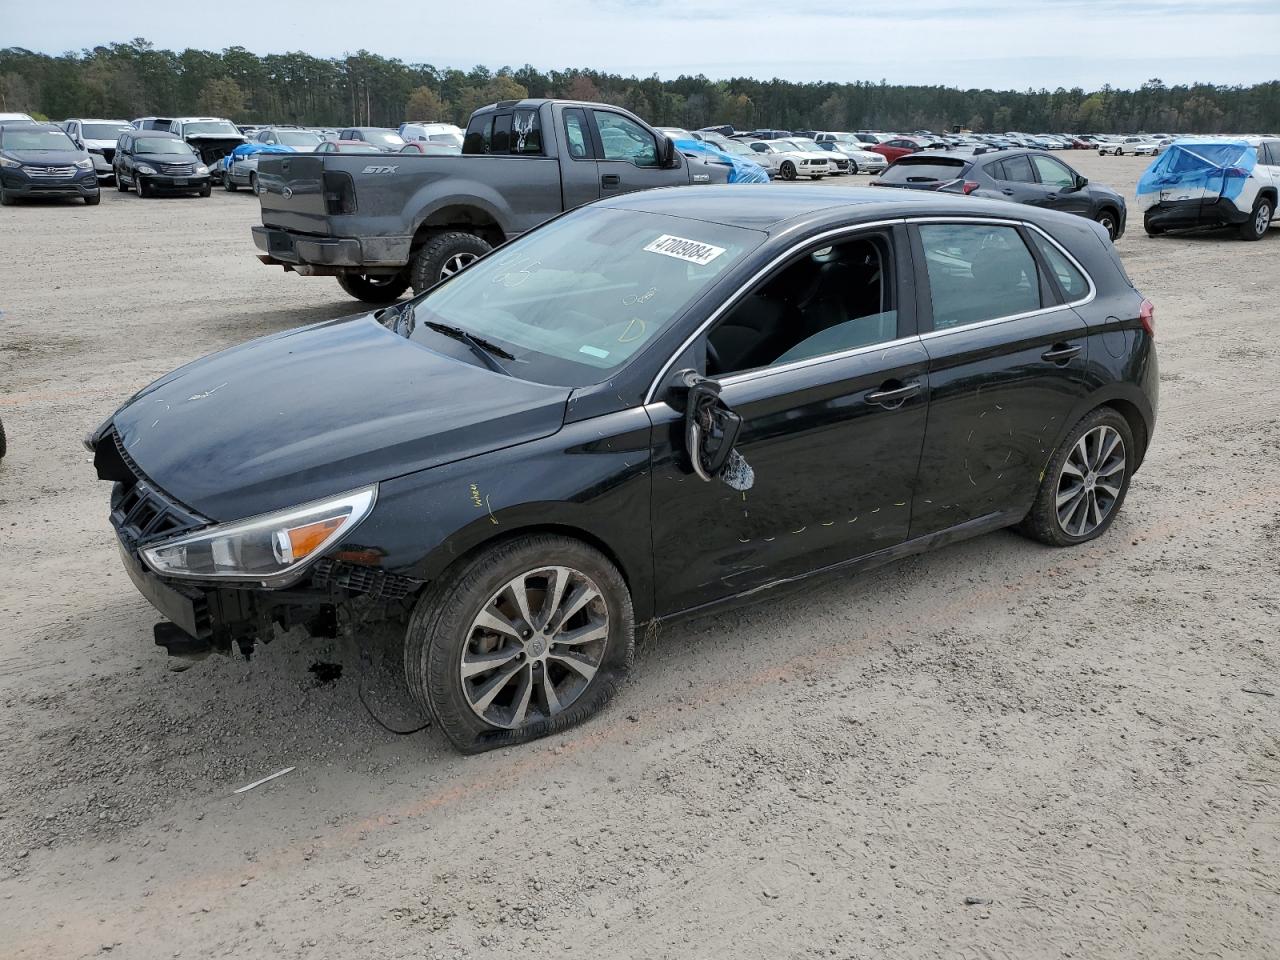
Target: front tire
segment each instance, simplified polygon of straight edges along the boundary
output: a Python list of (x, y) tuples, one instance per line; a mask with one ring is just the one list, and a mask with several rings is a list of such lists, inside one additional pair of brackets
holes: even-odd
[(101, 192), (83, 197), (85, 204), (91, 206), (100, 204), (101, 200)]
[(1071, 546), (1090, 541), (1106, 532), (1123, 504), (1136, 463), (1137, 451), (1129, 424), (1119, 412), (1109, 407), (1100, 407), (1083, 417), (1052, 456), (1044, 471), (1033, 506), (1019, 526), (1020, 532), (1050, 546)]
[(338, 283), (344, 291), (354, 298), (368, 303), (385, 304), (396, 301), (410, 286), (406, 270), (397, 274), (388, 276), (370, 276), (352, 272), (342, 273), (337, 276)]
[(0, 206), (12, 206), (16, 204), (16, 199), (0, 187)]
[(461, 232), (449, 232), (434, 236), (423, 245), (414, 257), (410, 268), (411, 282), (415, 294), (419, 294), (461, 270), (493, 249), (486, 241), (472, 234)]
[(207, 198), (211, 196), (212, 190), (212, 183), (204, 185), (198, 192), (198, 196), (202, 198)]
[(1096, 221), (1105, 228), (1111, 241), (1115, 242), (1117, 238), (1119, 230), (1119, 218), (1115, 211), (1110, 208), (1104, 208), (1097, 214)]
[(780, 172), (783, 179), (789, 181), (794, 181), (797, 175), (794, 163), (787, 161), (782, 164)]
[(229, 174), (229, 173), (223, 175), (222, 182), (223, 189), (227, 192), (235, 192), (238, 190), (238, 186), (233, 181)]
[(406, 631), (405, 670), (409, 691), (459, 750), (470, 753), (529, 741), (572, 727), (598, 712), (611, 699), (628, 673), (634, 657), (634, 617), (629, 589), (618, 570), (603, 554), (579, 540), (536, 533), (485, 548), (447, 574), (419, 598)]
[(117, 172), (115, 176), (116, 187), (118, 192), (125, 193), (129, 192), (130, 188), (124, 181), (121, 174)]
[(141, 198), (149, 198), (153, 195), (153, 191), (146, 183), (142, 176), (135, 174), (134, 183), (138, 197)]
[(1241, 239), (1249, 241), (1256, 241), (1263, 238), (1270, 227), (1274, 213), (1274, 204), (1269, 198), (1259, 197), (1255, 202), (1248, 220), (1240, 225), (1239, 232)]

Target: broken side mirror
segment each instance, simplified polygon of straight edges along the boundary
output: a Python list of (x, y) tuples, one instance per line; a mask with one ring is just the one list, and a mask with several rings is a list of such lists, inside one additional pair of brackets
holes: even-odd
[[(720, 399), (720, 384), (689, 369), (678, 372), (671, 390), (672, 405), (677, 409), (683, 408), (685, 445), (693, 471), (700, 479), (709, 482), (718, 476), (730, 482), (722, 473), (735, 454), (734, 449), (743, 420)], [(738, 456), (742, 468), (749, 474), (750, 469)], [(734, 487), (743, 490), (751, 484), (749, 478), (744, 487)]]

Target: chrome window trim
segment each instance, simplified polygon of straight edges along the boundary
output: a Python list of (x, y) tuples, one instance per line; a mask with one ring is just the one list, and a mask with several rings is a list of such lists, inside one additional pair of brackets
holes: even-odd
[(1033, 229), (1054, 245), (1085, 278), (1089, 286), (1089, 293), (1080, 299), (1027, 312), (1000, 317), (943, 330), (932, 330), (903, 338), (832, 354), (825, 354), (775, 367), (765, 367), (733, 374), (718, 380), (722, 385), (743, 382), (770, 374), (792, 370), (879, 349), (884, 350), (910, 342), (923, 341), (960, 332), (1024, 319), (1063, 309), (1084, 306), (1096, 299), (1097, 289), (1090, 273), (1066, 248), (1041, 227), (1028, 221), (988, 216), (980, 217), (957, 215), (922, 215), (887, 219), (834, 228), (791, 246), (751, 276), (690, 335), (680, 345), (663, 365), (651, 383), (644, 400), (645, 406), (653, 402), (659, 385), (674, 363), (702, 333), (715, 323), (767, 274), (808, 244), (866, 230), (901, 224), (955, 223), (970, 224), (990, 224)]
[[(993, 318), (939, 330), (935, 329), (919, 334), (921, 340), (929, 340), (962, 332), (1021, 320), (1054, 312), (1066, 308), (1073, 308), (1087, 305), (1096, 298), (1097, 288), (1091, 276), (1079, 261), (1054, 238), (1039, 226), (1031, 222), (996, 218), (972, 218), (952, 216), (914, 218), (909, 222), (917, 224), (940, 223), (983, 223), (1015, 227), (1022, 226), (1037, 232), (1052, 244), (1084, 277), (1089, 287), (1087, 295), (1079, 299), (1020, 313)], [(1028, 250), (1035, 260), (1034, 251)]]

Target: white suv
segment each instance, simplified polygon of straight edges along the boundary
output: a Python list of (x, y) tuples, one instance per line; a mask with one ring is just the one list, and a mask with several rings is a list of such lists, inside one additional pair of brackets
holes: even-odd
[(1273, 225), (1280, 196), (1280, 138), (1199, 138), (1177, 140), (1142, 174), (1137, 187), (1139, 207), (1144, 210), (1144, 226), (1149, 236), (1156, 236), (1168, 230), (1204, 226), (1235, 226), (1244, 240), (1261, 240)]

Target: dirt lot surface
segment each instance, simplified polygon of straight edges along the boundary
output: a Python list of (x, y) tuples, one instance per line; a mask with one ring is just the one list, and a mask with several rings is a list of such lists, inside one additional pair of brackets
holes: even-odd
[[(247, 194), (147, 200), (106, 190), (101, 205), (21, 206), (0, 211), (0, 410), (11, 444), (0, 473), (0, 955), (7, 957), (457, 957), (579, 955), (610, 957), (1090, 958), (1275, 957), (1280, 936), (1280, 653), (1277, 549), (1280, 544), (1280, 360), (1276, 348), (1280, 231), (1253, 245), (1222, 234), (1151, 240), (1133, 223), (1119, 247), (1138, 286), (1156, 302), (1163, 395), (1155, 444), (1111, 533), (1083, 549), (1053, 551), (1005, 532), (718, 617), (669, 626), (642, 642), (633, 679), (606, 713), (575, 732), (530, 746), (463, 759), (434, 730), (400, 739), (373, 725), (357, 697), (358, 660), (345, 644), (287, 634), (246, 662), (218, 657), (173, 673), (150, 636), (156, 616), (123, 574), (106, 516), (107, 485), (96, 481), (79, 439), (134, 390), (185, 361), (248, 338), (357, 310), (332, 280), (306, 280), (260, 266), (248, 235), (258, 204)], [(393, 722), (409, 726), (417, 716), (384, 663), (367, 680), (370, 702)], [(1144, 159), (1069, 155), (1087, 176), (1132, 192)], [(321, 685), (307, 667), (320, 660), (345, 666), (341, 679)], [(288, 766), (294, 771), (242, 795), (232, 790)]]

